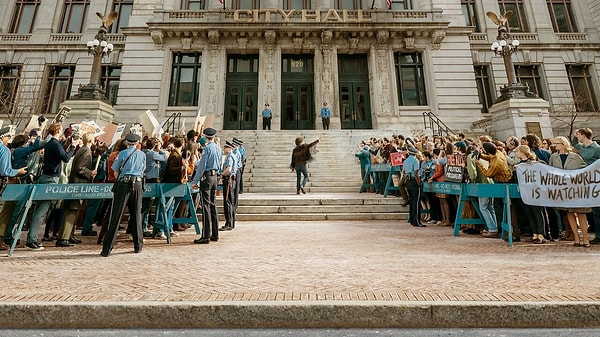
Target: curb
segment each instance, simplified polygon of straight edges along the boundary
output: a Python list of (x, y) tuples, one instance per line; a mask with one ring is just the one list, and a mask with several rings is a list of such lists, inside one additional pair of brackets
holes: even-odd
[(114, 328), (118, 329), (137, 328), (292, 328), (542, 328), (585, 328), (600, 327), (600, 302), (405, 302), (371, 301), (348, 303), (338, 301), (298, 302), (266, 302), (259, 302), (84, 302), (60, 302), (56, 303), (10, 302), (0, 303), (0, 328), (13, 329), (37, 329), (58, 328), (83, 329)]

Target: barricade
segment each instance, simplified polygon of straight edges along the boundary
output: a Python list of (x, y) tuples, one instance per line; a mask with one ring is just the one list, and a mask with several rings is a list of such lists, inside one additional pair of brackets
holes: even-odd
[[(25, 219), (34, 201), (43, 200), (68, 200), (79, 199), (83, 200), (96, 199), (113, 199), (113, 194), (111, 190), (113, 184), (93, 184), (32, 184), (28, 185), (12, 184), (7, 185), (1, 197), (1, 201), (26, 201), (24, 207), (20, 211), (13, 234), (14, 239), (9, 250), (8, 257), (12, 255), (18, 238), (20, 238)], [(167, 237), (167, 242), (171, 244), (170, 230), (174, 224), (187, 223), (194, 224), (197, 234), (202, 233), (196, 214), (196, 208), (193, 200), (191, 183), (185, 184), (174, 184), (153, 183), (144, 185), (143, 198), (157, 198), (156, 219), (154, 226), (164, 230)], [(174, 212), (178, 203), (184, 200), (188, 201), (190, 218), (174, 218)]]
[[(512, 247), (513, 243), (510, 202), (510, 198), (521, 198), (520, 193), (518, 188), (518, 184), (487, 184), (465, 183), (437, 182), (427, 183), (423, 183), (423, 191), (428, 192), (455, 195), (459, 195), (459, 201), (455, 220), (454, 233), (454, 237), (459, 235), (461, 225), (466, 224), (486, 224), (478, 206), (478, 198), (482, 197), (491, 198), (501, 198), (504, 204), (502, 220), (500, 226), (502, 233), (501, 237), (507, 241), (509, 246)], [(462, 216), (464, 205), (468, 201), (472, 202), (479, 217), (478, 219), (463, 219)]]
[(366, 172), (364, 177), (360, 188), (359, 193), (361, 193), (370, 187), (374, 187), (374, 184), (368, 183), (371, 173), (380, 172), (389, 172), (387, 180), (385, 186), (383, 196), (387, 197), (389, 191), (396, 191), (400, 189), (393, 185), (392, 175), (398, 172), (402, 172), (402, 166), (393, 166), (387, 163), (382, 164), (371, 164)]

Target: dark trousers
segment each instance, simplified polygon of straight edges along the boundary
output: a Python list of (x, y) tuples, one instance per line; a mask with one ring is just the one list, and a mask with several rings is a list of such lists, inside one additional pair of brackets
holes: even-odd
[(112, 204), (109, 225), (103, 241), (102, 255), (107, 255), (111, 252), (116, 242), (118, 232), (119, 224), (124, 212), (125, 206), (127, 206), (130, 214), (129, 224), (128, 228), (133, 238), (134, 249), (136, 252), (141, 250), (143, 245), (143, 237), (141, 216), (142, 196), (142, 182), (132, 182), (126, 183), (121, 181), (117, 183)]
[(236, 213), (235, 196), (236, 184), (235, 177), (223, 177), (223, 206), (225, 218), (225, 224), (224, 226), (228, 227), (235, 228), (235, 217)]
[(330, 120), (330, 118), (328, 117), (326, 118), (322, 118), (323, 129), (325, 130), (329, 130)]
[(265, 129), (271, 130), (271, 117), (263, 117), (263, 130), (267, 130)]
[[(156, 198), (143, 198), (142, 201), (142, 207), (141, 209), (142, 219), (143, 231), (147, 230), (147, 227), (150, 222), (150, 216), (151, 210)], [(159, 183), (159, 179), (157, 178), (151, 178), (153, 179), (148, 179), (147, 178), (146, 183)]]
[(408, 222), (412, 225), (416, 225), (421, 222), (419, 221), (420, 217), (419, 209), (420, 203), (420, 188), (417, 183), (415, 179), (407, 179), (406, 184), (406, 188), (408, 193), (409, 209), (409, 215)]
[(202, 200), (202, 212), (203, 216), (202, 219), (203, 225), (201, 239), (218, 239), (218, 215), (215, 201), (218, 182), (217, 175), (211, 175), (205, 174), (203, 178), (200, 182), (200, 188)]
[(236, 172), (236, 185), (237, 183), (236, 192), (236, 208), (237, 206), (237, 194), (242, 194), (243, 192), (244, 185), (243, 184), (243, 176), (245, 168), (245, 164), (243, 164), (240, 169)]
[[(308, 180), (308, 172), (306, 164), (304, 165), (300, 165), (295, 167), (296, 175), (296, 190), (300, 192), (300, 188), (305, 186)], [(301, 180), (301, 176), (303, 176), (302, 182)]]

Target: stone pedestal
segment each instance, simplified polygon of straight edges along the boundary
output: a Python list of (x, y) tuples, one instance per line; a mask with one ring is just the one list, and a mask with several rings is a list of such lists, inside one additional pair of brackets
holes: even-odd
[(62, 103), (60, 106), (66, 106), (72, 109), (69, 114), (65, 119), (66, 122), (71, 123), (77, 123), (86, 120), (94, 121), (100, 125), (104, 125), (113, 121), (115, 114), (115, 109), (109, 104), (100, 100), (91, 100), (71, 99)]
[(522, 137), (529, 133), (537, 134), (542, 138), (553, 138), (553, 133), (549, 116), (549, 103), (543, 99), (537, 98), (511, 98), (494, 104), (489, 110), (492, 116), (492, 128), (495, 139), (504, 140), (510, 136)]

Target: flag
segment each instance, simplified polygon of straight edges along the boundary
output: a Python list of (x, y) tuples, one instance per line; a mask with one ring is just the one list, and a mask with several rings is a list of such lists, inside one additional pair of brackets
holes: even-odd
[[(389, 9), (393, 8), (392, 7), (392, 0), (386, 0), (388, 10)], [(219, 0), (221, 1), (223, 0)]]

